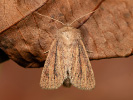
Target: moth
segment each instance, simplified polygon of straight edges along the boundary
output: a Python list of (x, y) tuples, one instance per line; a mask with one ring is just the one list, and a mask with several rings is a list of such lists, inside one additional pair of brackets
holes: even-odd
[[(68, 25), (66, 25), (62, 28), (58, 30), (55, 38), (51, 45), (49, 52), (42, 71), (40, 82), (40, 86), (44, 89), (56, 89), (60, 87), (63, 84), (68, 87), (72, 84), (74, 86), (80, 89), (87, 90), (92, 90), (95, 86), (95, 82), (94, 73), (89, 59), (87, 51), (82, 40), (81, 34), (81, 30), (71, 26), (71, 25), (74, 21), (72, 23)], [(93, 14), (100, 4), (92, 11), (94, 12), (89, 13), (90, 15)]]
[(68, 26), (62, 27), (64, 28), (59, 29), (55, 39), (52, 44), (49, 51), (44, 67), (42, 72), (40, 84), (42, 88), (47, 89), (56, 89), (61, 86), (66, 79), (70, 79), (70, 83), (76, 87), (80, 88), (81, 89), (88, 89), (90, 90), (95, 87), (95, 82), (94, 75), (89, 59), (88, 55), (82, 40), (81, 38), (81, 34), (80, 30), (73, 27)]

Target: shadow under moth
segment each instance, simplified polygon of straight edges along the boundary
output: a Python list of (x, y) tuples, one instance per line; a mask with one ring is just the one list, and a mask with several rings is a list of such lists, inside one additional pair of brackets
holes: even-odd
[[(41, 76), (40, 85), (43, 89), (55, 89), (59, 88), (62, 84), (65, 86), (70, 87), (72, 83), (72, 85), (80, 89), (87, 90), (92, 90), (95, 86), (95, 80), (94, 75), (91, 64), (89, 60), (88, 54), (86, 50), (81, 37), (81, 33), (79, 29), (78, 29), (80, 26), (77, 28), (71, 26), (77, 19), (70, 24), (65, 26), (57, 31), (56, 37), (52, 43), (46, 60), (42, 72)], [(89, 17), (80, 25), (83, 25), (90, 17), (95, 11), (102, 3), (105, 0), (102, 0), (91, 13), (87, 13), (89, 14)], [(39, 15), (47, 17), (49, 16), (42, 15), (38, 13)], [(63, 23), (57, 20), (56, 21)], [(83, 15), (81, 18), (84, 17)], [(56, 19), (52, 19), (54, 20)]]

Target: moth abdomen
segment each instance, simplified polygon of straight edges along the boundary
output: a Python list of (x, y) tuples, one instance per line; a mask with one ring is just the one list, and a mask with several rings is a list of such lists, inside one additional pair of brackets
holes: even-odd
[(66, 78), (63, 83), (63, 86), (68, 87), (68, 88), (71, 87), (72, 83), (71, 85), (70, 78)]

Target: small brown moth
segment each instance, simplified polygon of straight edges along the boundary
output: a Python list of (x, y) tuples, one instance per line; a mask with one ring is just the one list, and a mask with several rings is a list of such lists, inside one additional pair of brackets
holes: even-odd
[[(87, 52), (83, 43), (80, 30), (75, 28), (71, 26), (72, 23), (76, 21), (76, 20), (69, 25), (67, 25), (60, 29), (58, 31), (55, 39), (51, 45), (46, 61), (44, 67), (42, 71), (41, 77), (40, 84), (43, 89), (56, 89), (60, 87), (63, 84), (68, 87), (70, 87), (71, 84), (76, 87), (80, 89), (87, 90), (92, 90), (95, 86), (95, 81), (94, 74), (92, 68)], [(100, 4), (92, 11), (94, 12), (89, 13), (90, 15), (93, 14)]]
[(60, 29), (59, 30), (56, 36), (56, 38), (53, 42), (50, 48), (45, 64), (42, 72), (41, 79), (40, 83), (42, 88), (47, 89), (56, 89), (62, 85), (64, 80), (68, 78), (69, 80), (70, 78), (70, 83), (76, 87), (80, 88), (81, 89), (88, 89), (90, 90), (95, 87), (95, 83), (94, 74), (89, 60), (87, 52), (81, 38), (81, 34), (80, 30), (73, 27), (67, 26)]

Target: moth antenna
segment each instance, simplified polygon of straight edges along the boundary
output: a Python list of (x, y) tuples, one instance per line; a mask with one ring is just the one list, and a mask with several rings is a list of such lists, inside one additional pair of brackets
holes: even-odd
[(94, 13), (105, 0), (101, 0), (101, 2), (91, 11), (93, 12), (90, 12), (74, 20), (70, 25), (71, 25), (78, 20), (84, 17), (89, 14), (91, 15), (86, 19), (86, 20), (82, 22), (83, 23), (76, 28), (78, 28), (84, 24)]
[(93, 12), (90, 12), (76, 19), (71, 23), (69, 24), (71, 25), (78, 20), (86, 16), (95, 12), (96, 11), (91, 11)]
[(43, 16), (47, 18), (51, 19), (60, 23), (63, 25), (67, 25), (62, 22), (58, 20), (48, 16), (40, 14), (41, 13), (35, 12), (33, 12), (41, 16)]

